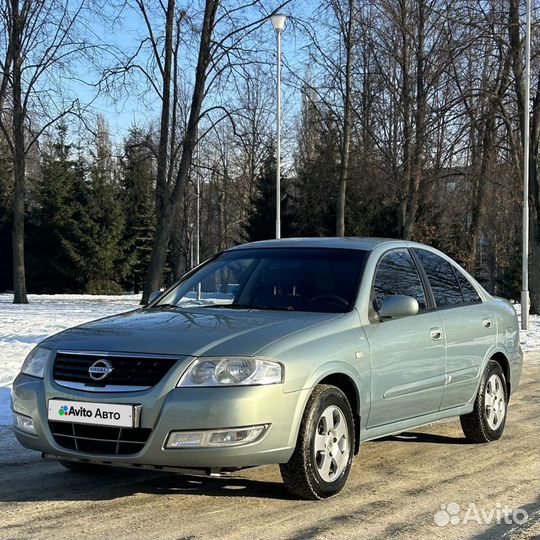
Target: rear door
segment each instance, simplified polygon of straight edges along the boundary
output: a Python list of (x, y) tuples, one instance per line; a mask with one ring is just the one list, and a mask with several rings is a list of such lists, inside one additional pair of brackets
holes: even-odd
[[(438, 312), (429, 312), (426, 293), (415, 262), (407, 249), (395, 249), (383, 255), (377, 265), (372, 286), (370, 324), (364, 327), (370, 347), (372, 372), (371, 381), (371, 407), (367, 424), (370, 428), (439, 411), (442, 398), (445, 380), (445, 349), (441, 321)], [(386, 297), (397, 294), (411, 296), (417, 299), (421, 310), (417, 315), (391, 320), (379, 321), (377, 312)]]
[(476, 289), (460, 269), (435, 253), (421, 248), (415, 248), (414, 252), (420, 261), (430, 283), (437, 309), (441, 318), (446, 342), (447, 361), (446, 384), (441, 410), (465, 404), (473, 397), (477, 387), (479, 372), (486, 354), (495, 345), (497, 336), (497, 326), (496, 319), (486, 303), (483, 303)]

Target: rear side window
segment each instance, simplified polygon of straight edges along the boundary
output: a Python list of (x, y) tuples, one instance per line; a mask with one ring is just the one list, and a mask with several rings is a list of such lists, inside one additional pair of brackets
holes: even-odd
[(458, 281), (460, 285), (464, 300), (467, 303), (477, 303), (482, 301), (476, 290), (469, 280), (457, 269), (455, 269), (455, 273), (457, 277)]
[(426, 298), (422, 283), (415, 264), (410, 254), (405, 250), (395, 250), (383, 256), (377, 267), (373, 289), (373, 300), (377, 303), (373, 306), (377, 311), (382, 304), (384, 297), (394, 295), (406, 295), (415, 298), (418, 302), (420, 310), (426, 310)]
[(413, 249), (420, 260), (428, 278), (437, 306), (442, 307), (463, 304), (464, 300), (456, 275), (451, 264), (434, 253), (421, 249)]

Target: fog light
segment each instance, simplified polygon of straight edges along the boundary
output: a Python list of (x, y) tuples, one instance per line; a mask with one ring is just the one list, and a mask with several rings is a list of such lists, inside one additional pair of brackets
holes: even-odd
[(14, 412), (13, 415), (13, 421), (14, 427), (20, 430), (33, 435), (38, 435), (32, 418), (22, 415), (18, 413)]
[(261, 439), (268, 429), (268, 425), (259, 425), (232, 429), (205, 431), (194, 431), (190, 432), (184, 431), (175, 431), (170, 433), (167, 439), (165, 446), (167, 448), (219, 447), (244, 445)]

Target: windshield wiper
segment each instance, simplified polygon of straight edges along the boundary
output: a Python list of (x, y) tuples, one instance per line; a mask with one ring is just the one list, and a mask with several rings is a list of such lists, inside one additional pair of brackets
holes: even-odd
[(254, 309), (259, 310), (282, 311), (296, 311), (296, 308), (290, 305), (279, 307), (273, 307), (250, 304), (229, 303), (227, 304), (216, 304), (194, 305), (181, 306), (174, 304), (159, 304), (151, 307), (154, 309), (160, 308), (191, 309), (195, 308), (198, 309), (208, 308), (225, 309)]
[(293, 306), (271, 307), (262, 305), (242, 304), (211, 304), (213, 305), (199, 306), (198, 307), (210, 308), (211, 307), (217, 308), (244, 309), (271, 310), (272, 311), (297, 311)]
[(262, 309), (276, 311), (297, 311), (295, 310), (297, 309), (290, 305), (286, 306), (278, 307), (268, 307), (266, 306), (260, 309)]
[(202, 306), (196, 306), (194, 307), (207, 308), (217, 308), (224, 309), (222, 308), (228, 309), (226, 308), (233, 309), (264, 309), (260, 306), (248, 304), (230, 303), (232, 304), (209, 304)]

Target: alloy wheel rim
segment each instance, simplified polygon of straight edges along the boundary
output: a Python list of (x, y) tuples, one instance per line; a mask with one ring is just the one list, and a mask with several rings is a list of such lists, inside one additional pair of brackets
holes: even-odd
[(333, 482), (340, 476), (347, 466), (350, 452), (350, 442), (348, 426), (344, 413), (339, 407), (332, 405), (326, 408), (321, 415), (317, 423), (314, 445), (314, 457), (315, 463), (319, 476), (326, 482)]
[(488, 425), (493, 430), (497, 430), (503, 422), (506, 411), (505, 397), (503, 383), (498, 374), (492, 374), (486, 383), (484, 405), (485, 403), (485, 414)]

